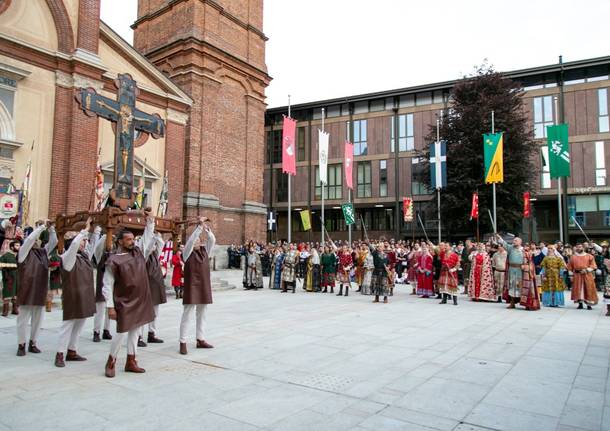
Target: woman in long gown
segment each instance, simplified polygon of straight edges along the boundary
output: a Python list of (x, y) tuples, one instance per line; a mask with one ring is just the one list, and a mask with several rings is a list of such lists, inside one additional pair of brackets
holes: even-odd
[(434, 295), (433, 278), (433, 258), (428, 249), (428, 245), (424, 245), (418, 254), (414, 269), (415, 269), (417, 276), (417, 295), (421, 295), (422, 298), (428, 298)]
[(364, 262), (363, 264), (364, 272), (362, 280), (362, 285), (361, 294), (366, 295), (372, 295), (372, 277), (374, 266), (374, 262), (372, 254), (366, 245), (362, 245), (361, 252), (364, 256)]
[(565, 305), (564, 298), (565, 285), (562, 272), (566, 270), (566, 264), (562, 257), (557, 254), (554, 246), (548, 245), (548, 253), (541, 263), (542, 285), (542, 305), (550, 307), (562, 307)]
[(274, 253), (271, 268), (271, 274), (269, 286), (270, 289), (281, 289), (281, 276), (283, 259), (283, 255), (279, 246), (275, 249)]

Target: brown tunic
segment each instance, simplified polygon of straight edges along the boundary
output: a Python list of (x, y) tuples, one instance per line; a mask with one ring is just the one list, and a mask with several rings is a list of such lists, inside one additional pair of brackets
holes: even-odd
[(18, 264), (18, 305), (44, 306), (46, 302), (47, 294), (49, 287), (49, 262), (47, 252), (45, 248), (32, 248), (29, 253), (24, 262)]
[(167, 302), (165, 284), (158, 256), (156, 251), (153, 251), (147, 260), (146, 265), (148, 276), (149, 284), (151, 291), (151, 296), (153, 305), (159, 305)]
[(111, 254), (107, 259), (106, 270), (110, 269), (115, 278), (113, 292), (115, 309), (117, 314), (117, 332), (123, 333), (149, 323), (155, 319), (146, 269), (146, 262), (144, 256), (138, 247), (134, 247), (130, 252)]
[(185, 263), (184, 268), (184, 281), (183, 304), (212, 304), (212, 293), (210, 275), (209, 259), (205, 247), (202, 246), (198, 249), (194, 249)]
[(105, 270), (105, 267), (109, 252), (104, 251), (100, 260), (97, 264), (96, 278), (95, 301), (96, 303), (101, 302), (106, 302), (102, 292), (103, 286), (103, 278)]
[(94, 315), (96, 310), (95, 304), (93, 266), (89, 258), (83, 253), (79, 251), (76, 257), (75, 264), (71, 271), (65, 270), (61, 265), (62, 297), (63, 320), (82, 319), (90, 317)]

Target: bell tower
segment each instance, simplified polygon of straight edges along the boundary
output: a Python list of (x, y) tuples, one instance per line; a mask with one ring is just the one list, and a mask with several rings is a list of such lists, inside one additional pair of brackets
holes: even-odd
[(265, 43), (267, 39), (262, 30), (263, 20), (263, 0), (138, 0), (138, 19), (132, 26), (134, 30), (134, 46), (194, 100), (186, 130), (184, 212), (187, 217), (205, 215), (211, 218), (219, 244), (240, 243), (249, 239), (262, 240), (266, 238), (265, 218), (266, 208), (263, 201), (265, 89), (270, 81), (265, 62)]

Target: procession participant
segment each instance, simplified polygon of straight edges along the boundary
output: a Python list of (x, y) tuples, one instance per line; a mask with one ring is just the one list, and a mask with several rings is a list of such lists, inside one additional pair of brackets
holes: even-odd
[(459, 293), (457, 275), (457, 271), (459, 264), (459, 257), (456, 253), (452, 251), (450, 246), (445, 243), (441, 243), (440, 247), (441, 269), (439, 280), (438, 279), (439, 290), (443, 297), (442, 298), (441, 304), (446, 304), (449, 297), (453, 297), (453, 305), (457, 305), (457, 294)]
[(424, 244), (416, 254), (417, 258), (414, 264), (414, 270), (417, 276), (416, 282), (417, 290), (417, 295), (421, 295), (422, 298), (428, 298), (434, 295), (433, 280), (433, 258), (429, 251), (428, 245)]
[(496, 299), (495, 290), (493, 284), (492, 269), (491, 262), (484, 243), (478, 243), (475, 250), (469, 257), (471, 269), (470, 272), (468, 286), (468, 294), (472, 301), (477, 301), (482, 300), (495, 301)]
[(354, 258), (355, 266), (355, 280), (358, 287), (357, 292), (361, 292), (364, 274), (365, 273), (364, 264), (366, 258), (366, 254), (362, 251), (362, 247), (360, 247), (355, 250), (354, 254), (355, 260)]
[(470, 263), (469, 256), (475, 249), (471, 240), (466, 240), (462, 252), (460, 256), (460, 267), (462, 271), (463, 282), (464, 286), (464, 293), (467, 293), (467, 287), (469, 283), (470, 269)]
[(579, 304), (577, 309), (583, 309), (583, 304), (587, 303), (587, 309), (591, 310), (593, 305), (597, 304), (598, 300), (594, 277), (594, 273), (597, 268), (594, 258), (591, 254), (585, 253), (583, 244), (577, 243), (574, 249), (574, 253), (571, 257), (567, 265), (572, 281), (572, 287), (571, 298), (574, 302)]
[(298, 255), (298, 262), (296, 266), (296, 279), (301, 280), (302, 286), (305, 290), (305, 279), (307, 268), (307, 261), (310, 255), (308, 245), (301, 243), (298, 247), (297, 251)]
[(549, 307), (553, 307), (564, 306), (564, 296), (565, 286), (562, 275), (562, 271), (567, 267), (563, 259), (557, 252), (554, 245), (547, 246), (547, 256), (541, 261), (542, 293), (542, 304)]
[(492, 263), (494, 280), (495, 291), (495, 295), (497, 299), (497, 302), (501, 303), (502, 301), (503, 292), (506, 274), (506, 267), (507, 253), (505, 249), (502, 245), (497, 245), (497, 251), (493, 255), (491, 259)]
[(285, 251), (284, 256), (282, 267), (282, 280), (283, 284), (281, 293), (286, 293), (289, 286), (293, 287), (292, 288), (292, 293), (295, 293), (296, 285), (296, 280), (295, 271), (297, 263), (299, 258), (295, 248), (294, 244), (291, 243)]
[[(103, 294), (103, 278), (107, 259), (110, 252), (105, 251), (106, 234), (98, 237), (94, 245), (94, 260), (96, 265), (95, 288), (95, 299), (96, 311), (94, 317), (93, 342), (100, 342), (101, 339), (108, 340), (112, 340), (112, 336), (110, 333), (110, 319), (108, 313), (108, 309), (106, 306), (106, 300)], [(100, 332), (103, 328), (102, 338), (100, 338)]]
[(388, 275), (389, 269), (387, 256), (384, 251), (384, 243), (381, 242), (377, 244), (377, 248), (373, 253), (373, 263), (372, 286), (372, 292), (375, 296), (374, 303), (378, 303), (381, 295), (383, 298), (383, 302), (388, 304)]
[(183, 273), (184, 263), (182, 255), (184, 249), (184, 245), (180, 245), (176, 253), (172, 257), (171, 264), (173, 268), (171, 284), (174, 289), (176, 299), (182, 298), (183, 292), (183, 286), (184, 282)]
[(385, 248), (387, 251), (386, 255), (388, 260), (388, 282), (389, 296), (393, 296), (393, 292), (395, 284), (395, 281), (397, 258), (396, 252), (394, 248), (394, 245), (390, 245), (386, 242)]
[[(607, 311), (605, 315), (606, 316), (610, 316), (610, 276), (606, 278), (605, 285), (603, 293), (603, 300), (606, 305)], [(605, 258), (604, 260), (604, 264), (607, 271), (610, 272), (610, 258)]]
[[(56, 246), (58, 241), (54, 226), (48, 220), (44, 223), (37, 221), (37, 227), (24, 241), (17, 255), (18, 264), (17, 279), (18, 288), (17, 297), (17, 303), (20, 308), (19, 314), (16, 320), (18, 339), (18, 347), (17, 356), (26, 356), (25, 346), (27, 325), (31, 325), (30, 337), (28, 351), (32, 353), (41, 353), (36, 344), (42, 322), (44, 309), (49, 285), (49, 256)], [(48, 229), (48, 241), (43, 248), (39, 239), (42, 233)]]
[(2, 270), (2, 276), (3, 288), (2, 293), (3, 301), (2, 316), (7, 317), (9, 313), (9, 306), (12, 302), (12, 314), (17, 315), (18, 313), (18, 309), (16, 304), (17, 294), (17, 254), (21, 245), (20, 241), (12, 240), (9, 244), (9, 250), (0, 257), (0, 266)]
[(343, 287), (345, 284), (345, 296), (348, 296), (349, 292), (349, 288), (351, 283), (350, 276), (350, 272), (353, 266), (353, 261), (351, 253), (349, 250), (347, 245), (343, 245), (341, 250), (338, 256), (339, 267), (338, 274), (338, 279), (340, 286), (339, 293), (335, 296), (343, 296)]
[(136, 245), (134, 234), (125, 228), (121, 230), (115, 235), (118, 245), (116, 251), (108, 256), (103, 277), (103, 294), (106, 300), (109, 316), (113, 320), (117, 320), (117, 333), (113, 338), (105, 368), (105, 375), (110, 378), (114, 377), (116, 361), (122, 343), (127, 336), (127, 360), (125, 366), (125, 372), (144, 373), (144, 369), (138, 366), (136, 359), (139, 330), (141, 326), (153, 321), (155, 316), (148, 279), (146, 261), (151, 252), (152, 244), (151, 238), (154, 230), (154, 217), (148, 217), (142, 240)]
[(312, 247), (309, 258), (307, 262), (306, 290), (309, 292), (320, 292), (320, 257), (315, 247)]
[[(165, 243), (160, 233), (156, 233), (152, 239), (153, 244), (150, 246), (152, 250), (146, 261), (146, 266), (154, 311), (155, 319), (148, 324), (147, 343), (163, 343), (163, 340), (157, 337), (157, 321), (159, 314), (159, 305), (167, 302), (165, 283), (161, 265), (161, 254)], [(144, 328), (146, 325), (141, 326), (139, 340), (142, 340), (144, 335)]]
[(279, 245), (275, 247), (272, 260), (271, 271), (269, 286), (270, 289), (280, 289), (281, 285), (281, 279), (283, 260), (284, 257), (282, 251), (281, 247)]
[[(93, 288), (94, 284), (93, 266), (92, 261), (95, 243), (101, 231), (98, 226), (90, 238), (91, 223), (92, 219), (88, 218), (86, 228), (79, 233), (71, 231), (64, 235), (66, 251), (61, 255), (62, 302), (63, 316), (63, 321), (60, 331), (55, 362), (55, 367), (65, 367), (65, 361), (85, 361), (86, 359), (78, 354), (78, 341), (86, 320), (95, 314), (96, 308)], [(64, 353), (67, 349), (67, 351), (64, 362)]]
[(324, 251), (321, 257), (322, 280), (321, 285), (324, 289), (322, 293), (327, 293), (330, 286), (330, 293), (334, 293), (335, 279), (336, 268), (337, 262), (337, 258), (335, 254), (330, 251), (330, 247), (324, 246)]
[(254, 247), (250, 246), (245, 257), (245, 262), (243, 273), (243, 285), (246, 290), (252, 289), (256, 290), (263, 287), (263, 280), (261, 259), (258, 253), (256, 253)]
[[(185, 263), (184, 270), (184, 287), (183, 310), (180, 327), (179, 351), (183, 356), (187, 354), (186, 338), (189, 322), (193, 312), (196, 311), (196, 348), (213, 348), (213, 346), (205, 341), (204, 337), (206, 314), (208, 305), (212, 303), (212, 295), (209, 258), (216, 241), (214, 235), (208, 224), (209, 219), (200, 216), (198, 224), (185, 245), (183, 257)], [(205, 230), (206, 236), (205, 244), (201, 236)]]
[(366, 295), (372, 295), (372, 278), (374, 267), (374, 261), (372, 253), (367, 245), (363, 244), (361, 247), (361, 252), (365, 257), (363, 266), (364, 272), (362, 283), (362, 287), (361, 294)]
[(535, 284), (535, 271), (529, 251), (523, 247), (521, 238), (517, 237), (514, 238), (512, 244), (506, 243), (498, 233), (497, 238), (499, 242), (507, 251), (507, 258), (506, 275), (503, 296), (506, 301), (510, 303), (507, 309), (514, 309), (517, 301), (528, 310), (536, 310), (540, 309), (540, 305), (538, 293)]
[(419, 274), (417, 270), (418, 261), (420, 254), (420, 246), (416, 243), (413, 247), (411, 251), (407, 254), (408, 269), (407, 273), (408, 277), (408, 282), (412, 285), (412, 290), (411, 294), (413, 295), (417, 294), (417, 281), (419, 277)]

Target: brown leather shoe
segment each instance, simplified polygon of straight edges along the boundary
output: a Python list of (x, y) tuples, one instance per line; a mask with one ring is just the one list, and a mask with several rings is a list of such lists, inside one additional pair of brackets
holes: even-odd
[(109, 378), (111, 378), (115, 377), (115, 369), (116, 359), (115, 359), (110, 355), (109, 354), (105, 367), (105, 376)]
[(155, 332), (148, 332), (147, 343), (162, 343), (165, 342), (161, 339), (156, 337), (154, 333)]
[(9, 304), (8, 302), (4, 302), (2, 308), (2, 315), (3, 317), (7, 317), (9, 313)]
[(32, 353), (41, 353), (41, 351), (40, 351), (32, 340), (29, 341), (28, 351)]
[(56, 353), (55, 362), (55, 366), (58, 367), (62, 368), (65, 367), (64, 357), (63, 352), (58, 352)]
[(185, 355), (187, 354), (187, 347), (186, 343), (180, 343), (180, 348), (179, 350), (180, 354)]
[(18, 347), (17, 356), (25, 356), (26, 354), (25, 343), (21, 344), (19, 344)]
[(135, 355), (127, 355), (127, 360), (125, 366), (125, 372), (144, 373), (146, 369), (139, 367), (135, 358)]
[(213, 346), (205, 341), (203, 340), (197, 340), (196, 348), (213, 348)]
[(46, 303), (46, 307), (45, 308), (46, 312), (51, 312), (52, 310), (52, 303), (51, 301), (47, 301)]
[(20, 314), (19, 313), (19, 307), (16, 300), (14, 298), (12, 301), (12, 307), (11, 314), (16, 315)]
[(102, 339), (107, 340), (112, 340), (112, 335), (111, 335), (109, 330), (103, 330)]
[(79, 355), (78, 354), (76, 351), (68, 349), (67, 351), (66, 360), (67, 361), (84, 361), (88, 360), (86, 358)]

